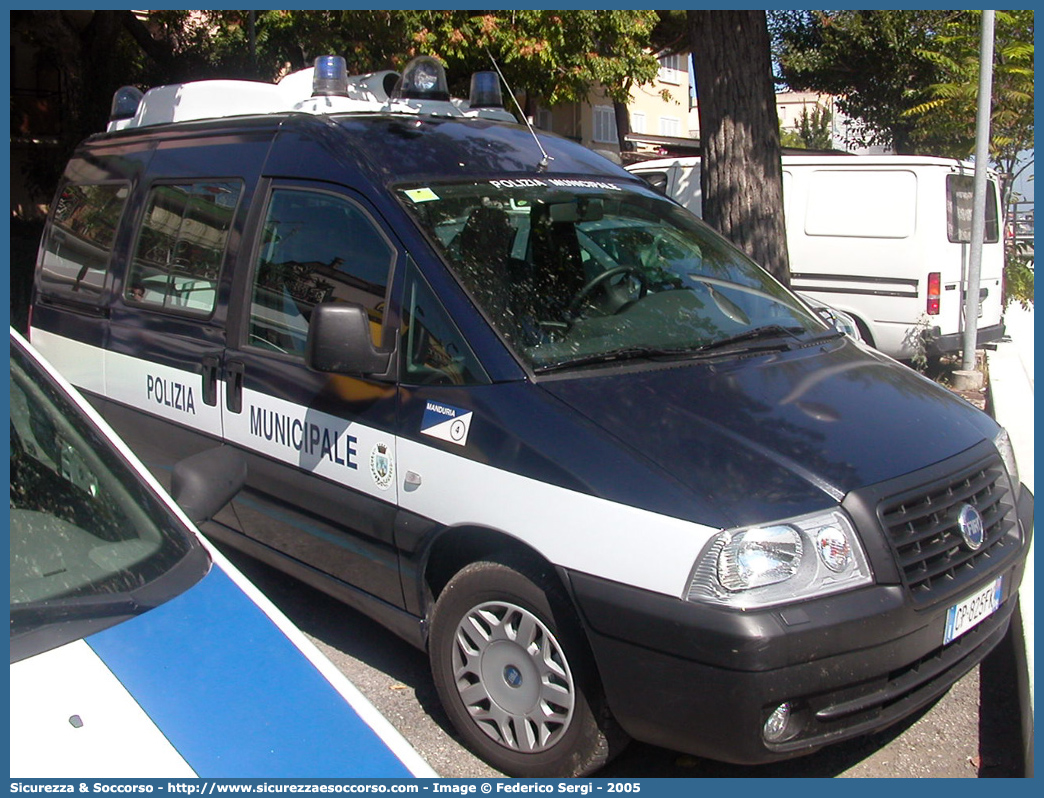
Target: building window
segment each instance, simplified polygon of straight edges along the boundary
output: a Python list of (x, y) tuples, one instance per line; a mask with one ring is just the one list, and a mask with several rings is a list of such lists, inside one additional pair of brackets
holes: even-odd
[(615, 112), (613, 106), (593, 106), (593, 128), (592, 137), (593, 141), (603, 143), (613, 143), (617, 141), (617, 136), (615, 118)]
[(646, 115), (642, 112), (635, 112), (631, 114), (631, 128), (633, 133), (644, 134), (646, 131)]
[(538, 107), (536, 112), (535, 125), (538, 129), (551, 132), (553, 129), (553, 116), (551, 110), (543, 107)]
[(683, 56), (678, 54), (662, 56), (658, 59), (660, 65), (658, 79), (662, 82), (677, 84), (682, 83), (685, 66)]
[(660, 117), (660, 135), (665, 136), (679, 137), (681, 134), (681, 124), (679, 119), (668, 117)]

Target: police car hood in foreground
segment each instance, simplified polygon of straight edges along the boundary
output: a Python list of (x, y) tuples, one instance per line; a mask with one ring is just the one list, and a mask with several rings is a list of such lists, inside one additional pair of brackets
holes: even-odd
[(997, 424), (974, 407), (911, 370), (840, 333), (688, 212), (639, 186), (612, 179), (574, 179), (540, 175), (401, 189), (402, 201), (438, 245), (469, 293), (539, 386), (627, 446), (635, 458), (695, 498), (705, 511), (714, 507), (722, 528), (819, 510), (837, 503), (850, 491), (937, 463), (998, 434)]
[(10, 757), (12, 777), (398, 777), (435, 775), (410, 746), (312, 644), (216, 550), (196, 534), (190, 522), (94, 411), (13, 330), (11, 336), (11, 583)]

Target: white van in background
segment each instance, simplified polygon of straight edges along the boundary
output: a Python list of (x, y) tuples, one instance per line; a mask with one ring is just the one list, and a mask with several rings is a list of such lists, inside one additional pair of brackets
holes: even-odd
[[(902, 359), (959, 352), (963, 346), (964, 290), (970, 250), (974, 164), (945, 158), (909, 156), (863, 156), (820, 154), (782, 156), (784, 199), (792, 288), (848, 313), (856, 320), (864, 340), (888, 355)], [(979, 345), (1002, 338), (1002, 285), (1004, 257), (998, 213), (999, 199), (996, 175), (989, 175), (985, 232), (980, 281), (980, 306), (977, 331)], [(690, 157), (651, 160), (627, 167), (697, 215), (701, 216), (700, 158)]]

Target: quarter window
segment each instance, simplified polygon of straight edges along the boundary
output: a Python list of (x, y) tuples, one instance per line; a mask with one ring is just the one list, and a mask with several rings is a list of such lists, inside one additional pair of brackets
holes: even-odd
[(225, 253), (232, 221), (242, 189), (240, 184), (233, 182), (208, 182), (157, 186), (150, 190), (129, 277), (124, 287), (124, 300), (195, 314), (209, 315), (214, 308), (218, 278)]
[(96, 303), (105, 287), (117, 229), (129, 191), (127, 184), (99, 184), (87, 185), (70, 183), (64, 187), (57, 201), (55, 211), (45, 239), (40, 275), (41, 287), (49, 292), (64, 294), (71, 299)]
[(402, 338), (404, 342), (404, 382), (409, 384), (454, 385), (488, 384), (489, 380), (469, 347), (443, 307), (427, 284), (414, 270), (408, 285), (404, 312)]
[(668, 179), (668, 174), (665, 172), (643, 172), (638, 175), (643, 179), (655, 190), (660, 194), (667, 195)]
[(272, 193), (263, 230), (253, 283), (249, 343), (260, 348), (300, 356), (304, 354), (312, 309), (322, 302), (352, 302), (363, 306), (368, 311), (374, 345), (381, 346), (386, 296), (395, 250), (370, 217), (354, 202), (334, 194), (293, 189), (278, 189)]

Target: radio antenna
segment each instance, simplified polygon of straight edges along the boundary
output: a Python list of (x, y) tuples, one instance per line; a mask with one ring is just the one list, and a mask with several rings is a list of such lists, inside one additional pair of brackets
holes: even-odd
[(487, 48), (486, 51), (497, 73), (512, 99), (521, 117), (525, 123), (535, 142), (542, 155), (542, 159), (538, 167), (538, 171), (542, 172), (546, 170), (549, 164), (554, 158), (547, 153), (542, 146), (536, 133), (528, 118), (519, 104), (515, 94), (508, 83), (495, 59)]

